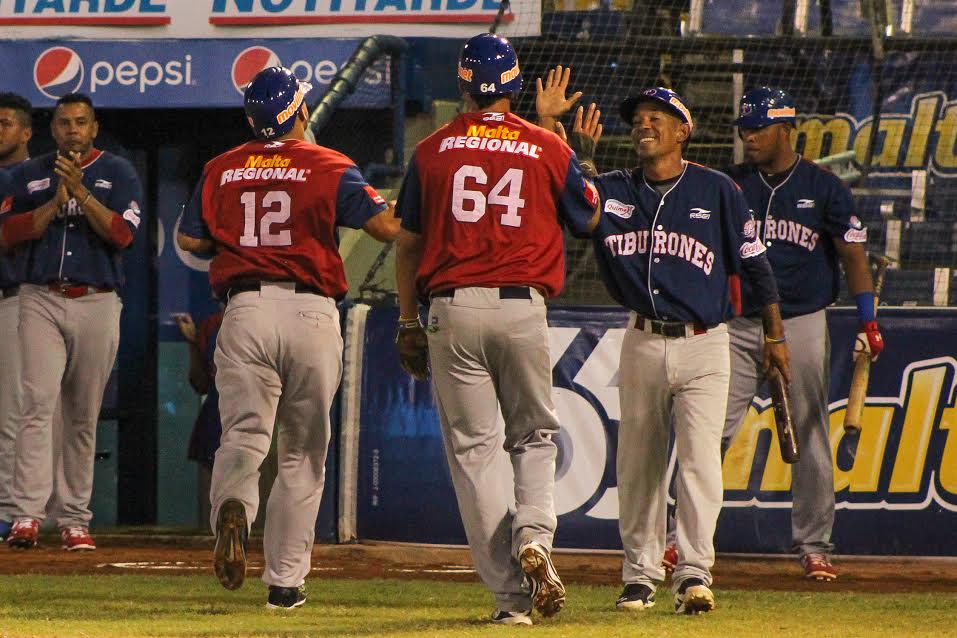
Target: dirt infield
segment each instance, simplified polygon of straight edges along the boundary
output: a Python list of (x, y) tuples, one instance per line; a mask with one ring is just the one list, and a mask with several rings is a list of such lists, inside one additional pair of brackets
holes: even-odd
[[(831, 583), (809, 582), (803, 579), (800, 564), (792, 557), (757, 557), (719, 556), (714, 569), (715, 583), (719, 588), (744, 590), (902, 592), (943, 591), (957, 592), (957, 559), (836, 557), (835, 563), (840, 573), (839, 580)], [(14, 551), (3, 545), (0, 549), (0, 574), (94, 574), (151, 573), (167, 575), (211, 572), (212, 539), (207, 537), (138, 537), (97, 535), (97, 551), (68, 553), (59, 548), (59, 538), (42, 537), (40, 547), (26, 551)], [(469, 553), (463, 549), (371, 542), (340, 545), (317, 545), (313, 552), (313, 577), (427, 579), (468, 582), (477, 580)], [(555, 557), (556, 565), (566, 582), (613, 585), (620, 581), (620, 556), (613, 553), (590, 553), (558, 551)], [(250, 576), (258, 576), (262, 569), (261, 541), (253, 538), (250, 549)]]

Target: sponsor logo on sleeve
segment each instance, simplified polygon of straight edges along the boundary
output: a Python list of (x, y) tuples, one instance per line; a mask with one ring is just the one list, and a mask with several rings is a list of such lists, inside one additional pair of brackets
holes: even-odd
[(47, 190), (50, 186), (51, 181), (49, 177), (38, 180), (31, 181), (27, 183), (27, 190), (29, 194), (45, 190)]
[(862, 243), (866, 242), (867, 236), (867, 232), (866, 228), (854, 229), (856, 228), (850, 228), (845, 233), (843, 237), (844, 241), (848, 243)]
[(134, 200), (129, 202), (129, 206), (122, 215), (123, 219), (131, 223), (137, 229), (141, 221), (140, 214), (139, 204)]
[(741, 258), (745, 259), (757, 256), (767, 251), (763, 243), (759, 241), (753, 241), (751, 242), (747, 242), (742, 244), (739, 251)]
[(585, 196), (590, 205), (594, 207), (598, 206), (599, 200), (599, 194), (596, 187), (591, 182), (587, 180), (583, 180), (585, 187)]
[(113, 184), (112, 182), (104, 179), (97, 179), (94, 184), (94, 188), (111, 189)]
[(604, 211), (615, 215), (624, 219), (628, 219), (632, 216), (635, 209), (634, 205), (625, 204), (615, 199), (607, 199), (604, 206)]

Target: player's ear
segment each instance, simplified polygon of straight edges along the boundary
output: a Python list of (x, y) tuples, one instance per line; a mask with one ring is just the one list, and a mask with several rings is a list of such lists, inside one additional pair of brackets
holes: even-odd
[(691, 130), (689, 124), (682, 122), (679, 126), (679, 131), (678, 140), (682, 143), (686, 142), (690, 137)]

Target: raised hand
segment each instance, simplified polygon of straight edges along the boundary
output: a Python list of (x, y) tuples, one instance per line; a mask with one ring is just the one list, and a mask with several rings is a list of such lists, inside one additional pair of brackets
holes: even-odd
[(80, 193), (85, 197), (86, 191), (82, 183), (83, 173), (80, 167), (78, 154), (72, 151), (69, 156), (58, 153), (56, 157), (54, 171), (60, 178), (60, 184), (65, 186), (67, 193), (74, 198), (79, 198)]
[(570, 97), (566, 97), (571, 69), (560, 65), (548, 71), (544, 85), (541, 78), (536, 78), (536, 112), (540, 122), (546, 119), (556, 119), (565, 113), (579, 100), (582, 95), (580, 91), (573, 93)]

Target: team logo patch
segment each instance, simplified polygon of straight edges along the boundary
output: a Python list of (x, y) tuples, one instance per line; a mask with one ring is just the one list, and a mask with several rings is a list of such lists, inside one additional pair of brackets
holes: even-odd
[(742, 232), (743, 236), (748, 239), (754, 239), (756, 235), (756, 223), (753, 218), (745, 222)]
[(252, 46), (240, 52), (233, 61), (231, 73), (231, 78), (234, 86), (240, 94), (244, 94), (246, 87), (259, 72), (267, 68), (281, 65), (280, 59), (271, 49), (261, 46)]
[(129, 203), (129, 207), (124, 212), (122, 216), (125, 220), (130, 222), (135, 228), (138, 228), (140, 221), (140, 212), (138, 203), (134, 200)]
[(750, 115), (753, 111), (753, 105), (749, 103), (746, 103), (742, 105), (741, 110), (741, 115), (746, 116), (746, 115)]
[(801, 209), (813, 208), (815, 205), (815, 200), (811, 199), (799, 199), (796, 208)]
[(843, 238), (846, 243), (862, 243), (866, 242), (867, 236), (867, 231), (863, 228), (859, 229), (851, 228), (845, 232)]
[(57, 99), (69, 93), (76, 92), (81, 86), (84, 75), (84, 68), (82, 60), (76, 52), (66, 47), (58, 46), (47, 49), (39, 55), (35, 63), (33, 72), (35, 85), (42, 94), (52, 99)]
[(50, 178), (45, 178), (43, 179), (31, 181), (27, 183), (27, 188), (28, 194), (30, 194), (48, 189), (50, 186), (51, 181)]
[(739, 253), (742, 258), (750, 258), (764, 253), (766, 249), (763, 243), (759, 241), (753, 241), (751, 242), (743, 243), (740, 248)]
[(596, 187), (592, 183), (587, 180), (583, 179), (585, 187), (585, 196), (590, 205), (597, 206), (599, 202), (599, 194)]
[(604, 211), (615, 215), (624, 219), (628, 219), (632, 216), (635, 209), (634, 205), (625, 204), (615, 199), (607, 199), (604, 206)]
[(364, 188), (366, 192), (375, 204), (380, 205), (385, 203), (385, 200), (381, 196), (372, 186), (367, 184)]
[(700, 219), (705, 220), (710, 219), (711, 211), (706, 209), (696, 207), (691, 209), (690, 216), (691, 219)]
[(104, 179), (97, 179), (94, 184), (94, 188), (112, 189), (112, 182)]

